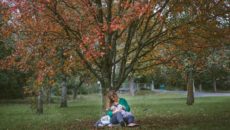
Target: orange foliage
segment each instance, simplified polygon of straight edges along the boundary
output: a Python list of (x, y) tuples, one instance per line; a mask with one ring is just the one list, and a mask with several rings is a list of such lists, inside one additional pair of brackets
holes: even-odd
[[(117, 81), (118, 87), (133, 70), (143, 67), (167, 63), (178, 55), (177, 49), (185, 51), (189, 50), (198, 53), (202, 52), (204, 48), (209, 47), (211, 42), (209, 38), (216, 37), (213, 39), (219, 39), (221, 31), (215, 27), (215, 20), (220, 15), (224, 2), (222, 1), (208, 1), (199, 0), (161, 1), (155, 0), (121, 1), (105, 0), (107, 1), (75, 0), (63, 0), (59, 1), (55, 0), (8, 0), (5, 5), (13, 4), (5, 13), (4, 18), (11, 22), (7, 27), (10, 31), (4, 31), (4, 36), (15, 35), (15, 49), (13, 54), (0, 63), (3, 68), (13, 66), (25, 71), (34, 71), (37, 80), (40, 84), (47, 77), (52, 77), (59, 73), (67, 75), (76, 71), (77, 67), (89, 69), (100, 81), (110, 80), (106, 82)], [(118, 72), (114, 69), (116, 65), (120, 66), (119, 74), (118, 78), (114, 73)], [(214, 29), (210, 32), (200, 27), (205, 27), (206, 21), (209, 28)], [(115, 77), (111, 77), (113, 73)], [(210, 46), (215, 46), (215, 43)]]

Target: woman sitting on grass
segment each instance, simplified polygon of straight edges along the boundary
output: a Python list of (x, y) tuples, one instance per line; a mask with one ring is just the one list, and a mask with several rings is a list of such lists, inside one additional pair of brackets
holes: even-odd
[(107, 110), (107, 116), (108, 114), (111, 118), (111, 123), (114, 124), (120, 124), (122, 126), (135, 126), (136, 124), (134, 122), (134, 117), (131, 113), (130, 111), (130, 107), (127, 102), (124, 98), (119, 98), (117, 94), (114, 90), (111, 90), (108, 94), (109, 99), (110, 101), (110, 105), (108, 109)]

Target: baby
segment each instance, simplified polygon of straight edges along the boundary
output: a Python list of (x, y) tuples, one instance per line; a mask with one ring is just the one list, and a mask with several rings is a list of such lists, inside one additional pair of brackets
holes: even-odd
[(115, 103), (111, 106), (112, 113), (113, 112), (114, 113), (121, 112), (121, 113), (123, 117), (128, 117), (126, 116), (131, 115), (131, 112), (129, 112), (125, 111), (125, 109), (121, 104)]

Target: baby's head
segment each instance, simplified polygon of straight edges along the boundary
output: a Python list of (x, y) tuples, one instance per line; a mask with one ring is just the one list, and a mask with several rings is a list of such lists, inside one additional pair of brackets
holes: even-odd
[(112, 111), (117, 110), (122, 110), (122, 105), (118, 104), (117, 105), (113, 105), (111, 108), (111, 110), (114, 110)]
[(118, 104), (117, 108), (120, 109), (122, 109), (122, 105), (120, 104)]

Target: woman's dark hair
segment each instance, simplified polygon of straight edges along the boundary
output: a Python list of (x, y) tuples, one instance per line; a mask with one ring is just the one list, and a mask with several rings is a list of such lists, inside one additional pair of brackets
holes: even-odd
[(118, 97), (118, 96), (115, 90), (110, 90), (108, 93), (108, 97), (110, 101), (110, 107), (114, 102), (114, 98), (117, 97)]

